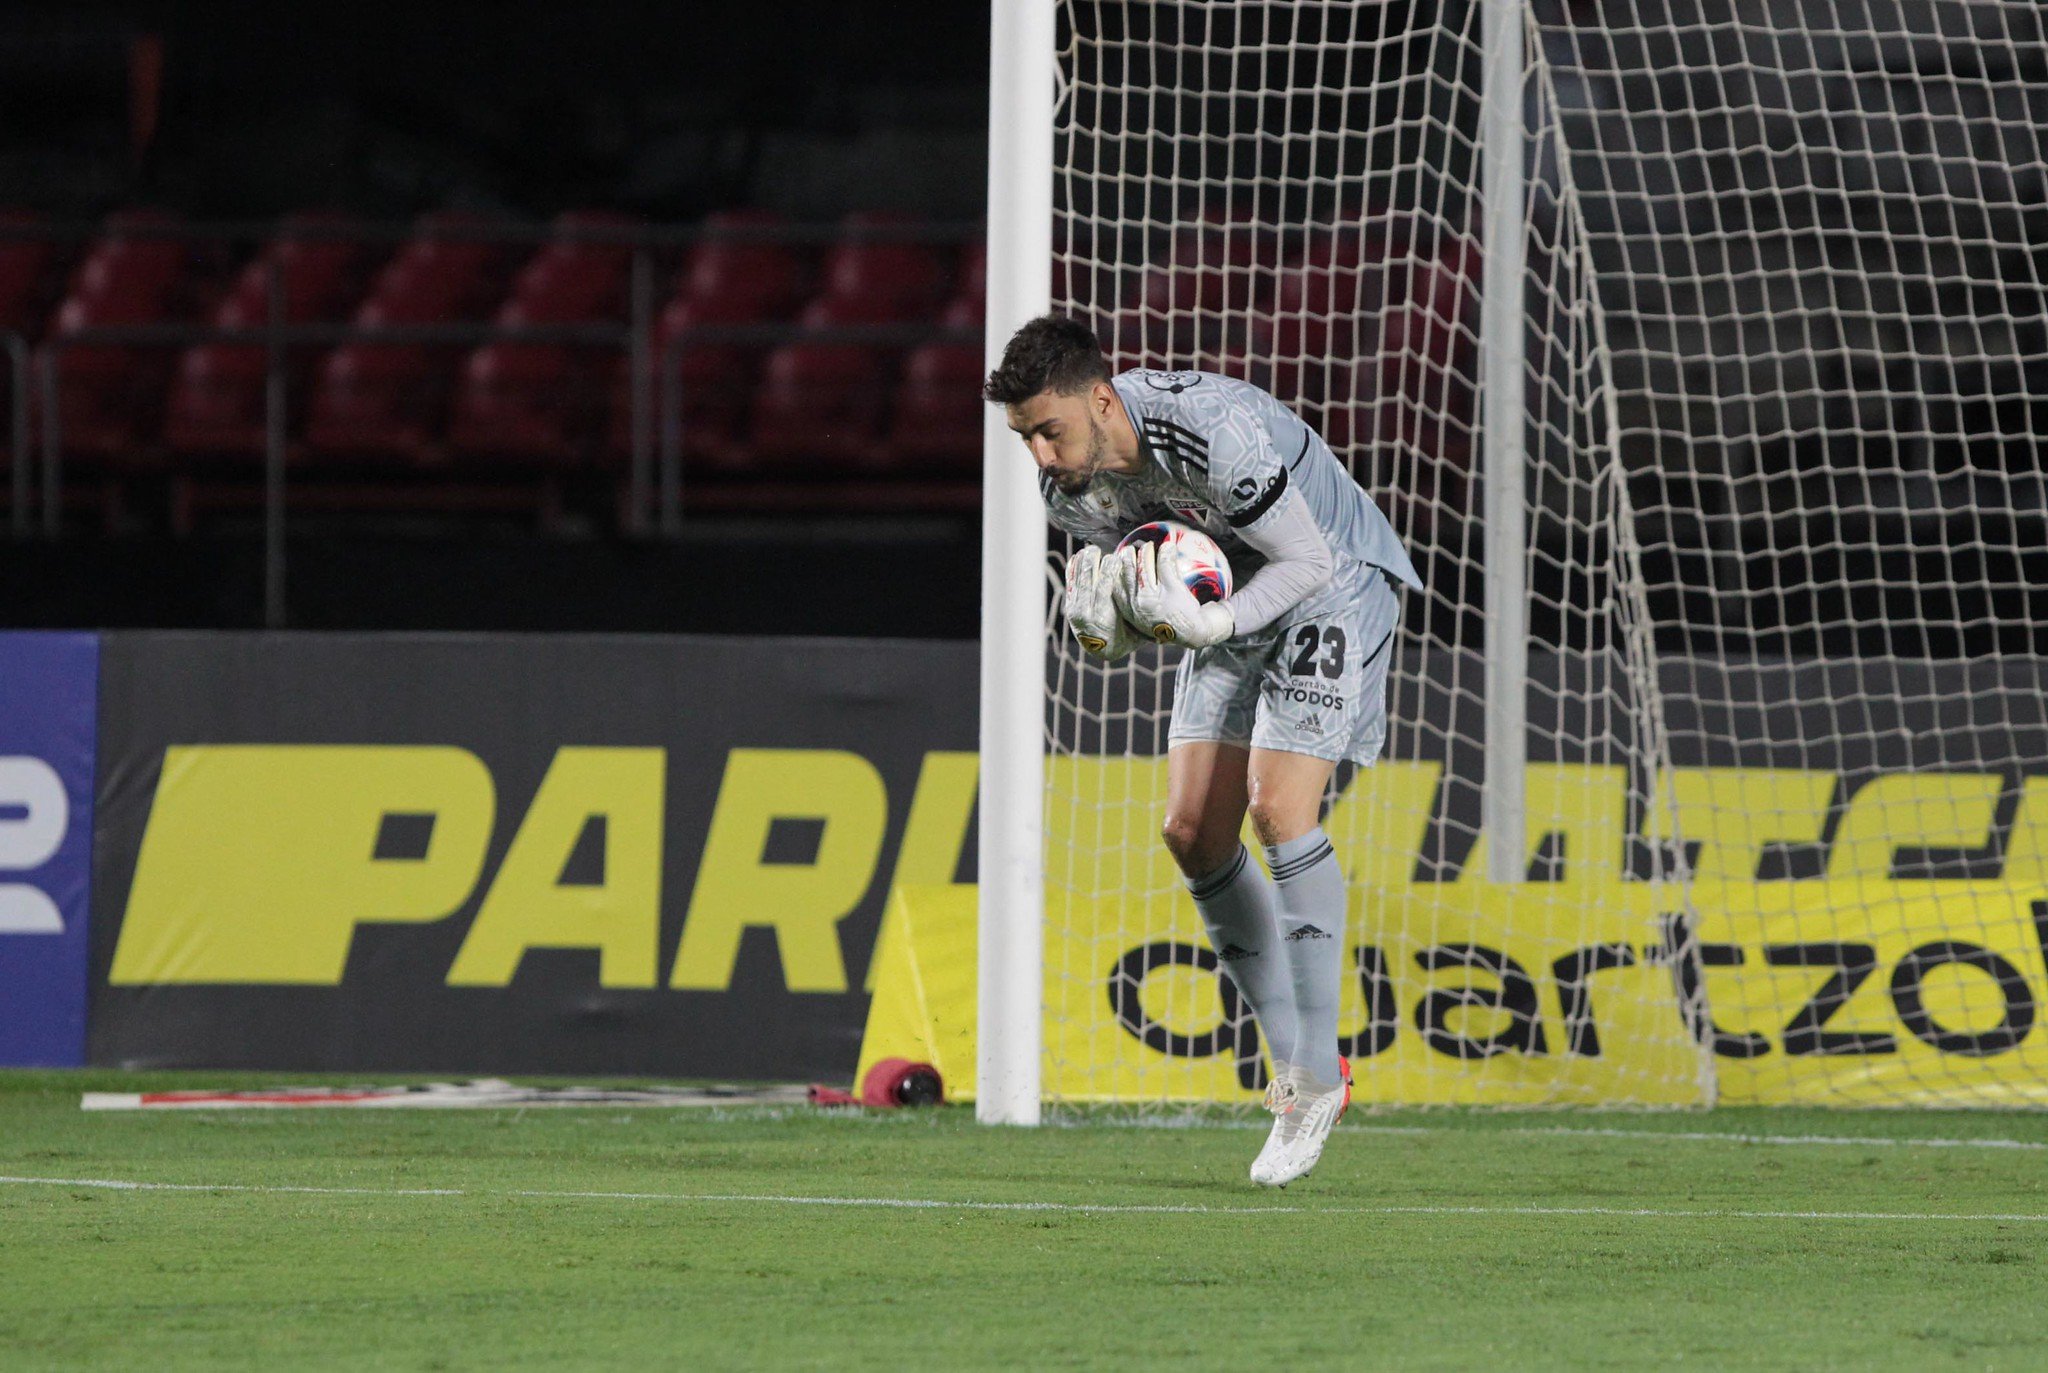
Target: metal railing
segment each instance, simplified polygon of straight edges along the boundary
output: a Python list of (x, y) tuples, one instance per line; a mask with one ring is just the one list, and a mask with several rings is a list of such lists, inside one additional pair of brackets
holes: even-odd
[[(813, 246), (853, 241), (956, 244), (980, 237), (978, 227), (957, 225), (631, 227), (581, 223), (550, 227), (514, 225), (217, 225), (151, 223), (111, 231), (100, 225), (0, 225), (0, 239), (41, 238), (67, 240), (118, 234), (144, 241), (175, 240), (204, 244), (294, 239), (397, 243), (420, 239), (536, 245), (565, 241), (611, 243), (632, 248), (625, 321), (556, 325), (287, 323), (284, 266), (273, 256), (268, 263), (266, 323), (258, 326), (164, 323), (85, 326), (46, 338), (38, 348), (20, 334), (0, 333), (9, 359), (12, 402), (11, 527), (16, 538), (60, 536), (65, 501), (60, 367), (67, 351), (82, 347), (179, 348), (208, 344), (260, 346), (265, 349), (263, 488), (265, 621), (274, 627), (285, 623), (286, 472), (290, 430), (287, 389), (290, 350), (356, 344), (468, 347), (497, 342), (616, 348), (629, 357), (629, 461), (623, 526), (628, 534), (676, 537), (682, 532), (684, 382), (681, 373), (685, 350), (704, 344), (767, 347), (792, 341), (905, 348), (932, 341), (980, 343), (981, 330), (909, 324), (808, 328), (789, 323), (707, 326), (677, 332), (654, 356), (657, 264), (662, 255), (712, 238)], [(40, 493), (37, 487), (30, 416), (32, 386), (40, 415)]]

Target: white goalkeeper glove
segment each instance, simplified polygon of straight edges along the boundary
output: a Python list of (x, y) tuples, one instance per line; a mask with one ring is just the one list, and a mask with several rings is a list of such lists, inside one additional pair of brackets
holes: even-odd
[(1120, 606), (1127, 603), (1131, 572), (1130, 549), (1106, 556), (1091, 544), (1078, 551), (1067, 563), (1063, 608), (1075, 638), (1090, 655), (1112, 662), (1129, 655), (1143, 640), (1120, 615)]
[(1146, 628), (1159, 644), (1178, 644), (1191, 648), (1205, 648), (1224, 641), (1235, 633), (1235, 617), (1226, 602), (1199, 603), (1184, 581), (1178, 554), (1171, 548), (1150, 542), (1133, 546), (1135, 557), (1129, 600), (1130, 620)]

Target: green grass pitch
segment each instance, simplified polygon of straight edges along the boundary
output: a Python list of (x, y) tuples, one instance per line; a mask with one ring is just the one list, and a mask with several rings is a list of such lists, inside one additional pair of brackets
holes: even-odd
[(1283, 1366), (1423, 1368), (2044, 1368), (2048, 1352), (2048, 1116), (1980, 1113), (1352, 1113), (1313, 1177), (1279, 1194), (1253, 1190), (1243, 1173), (1261, 1138), (1250, 1122), (1217, 1115), (1158, 1129), (1100, 1120), (1032, 1131), (978, 1128), (966, 1109), (866, 1114), (630, 1109), (82, 1114), (80, 1091), (260, 1083), (243, 1075), (11, 1074), (0, 1084), (0, 1367), (31, 1368), (1253, 1368)]

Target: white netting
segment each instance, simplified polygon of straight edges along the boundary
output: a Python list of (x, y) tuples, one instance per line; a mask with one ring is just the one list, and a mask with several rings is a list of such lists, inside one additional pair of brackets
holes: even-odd
[[(1740, 6), (1540, 0), (1524, 13), (1530, 666), (1527, 882), (1487, 885), (1478, 798), (1484, 735), (1476, 412), (1480, 269), (1480, 7), (1429, 3), (1066, 3), (1055, 153), (1055, 307), (1088, 317), (1122, 364), (1215, 368), (1264, 384), (1314, 423), (1406, 537), (1430, 589), (1407, 595), (1386, 763), (1341, 784), (1328, 824), (1351, 873), (1357, 984), (1345, 1027), (1367, 1099), (1682, 1104), (1722, 1100), (2012, 1100), (2045, 969), (2022, 884), (2047, 878), (2048, 792), (2030, 821), (2021, 772), (2048, 759), (2033, 659), (1972, 666), (1921, 659), (2029, 651), (2026, 572), (2044, 541), (2037, 376), (2048, 359), (2048, 200), (2039, 135), (2048, 89), (2039, 10), (1989, 1), (1795, 0)], [(1249, 1100), (1259, 1080), (1255, 1042), (1220, 985), (1182, 885), (1157, 839), (1172, 655), (1100, 668), (1055, 625), (1048, 846), (1047, 1093), (1052, 1099)]]
[(1610, 342), (1619, 452), (1637, 503), (1645, 588), (1660, 638), (1677, 822), (1692, 856), (1721, 1090), (1725, 1100), (2007, 1102), (2042, 1099), (2030, 1028), (2044, 990), (2036, 830), (2048, 814), (2025, 804), (2024, 775), (2046, 761), (2036, 648), (2044, 514), (2039, 438), (2048, 378), (2048, 196), (2042, 132), (2048, 113), (2048, 54), (2040, 5), (1999, 0), (1786, 0), (1742, 6), (1615, 0), (1535, 12)]

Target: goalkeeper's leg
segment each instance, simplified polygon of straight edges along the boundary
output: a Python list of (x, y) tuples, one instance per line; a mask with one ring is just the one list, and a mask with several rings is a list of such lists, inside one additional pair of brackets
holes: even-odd
[(1290, 1080), (1268, 1097), (1277, 1119), (1267, 1148), (1253, 1168), (1253, 1181), (1282, 1187), (1314, 1168), (1329, 1132), (1350, 1102), (1349, 1068), (1338, 1053), (1338, 1011), (1346, 941), (1346, 893), (1343, 873), (1319, 821), (1320, 804), (1334, 764), (1308, 755), (1254, 748), (1250, 765), (1250, 811), (1273, 877), (1279, 927), (1293, 985), (1299, 1025), (1296, 1056)]
[(1320, 806), (1335, 764), (1309, 755), (1259, 748), (1250, 755), (1250, 806), (1254, 829), (1261, 840), (1274, 885), (1280, 931), (1292, 977), (1301, 1031), (1294, 1062), (1318, 1089), (1340, 1082), (1337, 1023), (1346, 936), (1347, 900), (1344, 875), (1320, 822)]
[(1169, 798), (1163, 837), (1184, 874), (1222, 968), (1250, 1009), (1272, 1058), (1275, 1078), (1285, 1077), (1296, 1056), (1297, 1015), (1294, 980), (1276, 916), (1273, 882), (1249, 855), (1239, 837), (1247, 804), (1247, 748), (1235, 744), (1206, 741), (1175, 743), (1169, 751)]

